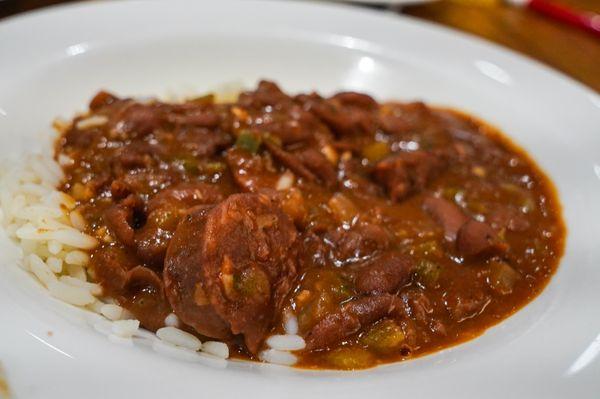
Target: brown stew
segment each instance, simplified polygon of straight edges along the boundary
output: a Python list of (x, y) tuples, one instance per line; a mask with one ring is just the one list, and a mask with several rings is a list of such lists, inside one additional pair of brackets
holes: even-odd
[(174, 312), (188, 332), (228, 342), (236, 357), (255, 359), (270, 334), (283, 333), (283, 315), (295, 314), (307, 348), (297, 353), (300, 367), (346, 369), (364, 368), (417, 356), (471, 339), (525, 305), (542, 290), (557, 267), (563, 249), (565, 231), (556, 194), (550, 181), (527, 155), (492, 128), (467, 115), (419, 103), (380, 103), (362, 93), (344, 92), (325, 98), (315, 93), (289, 96), (271, 82), (261, 81), (255, 91), (242, 92), (235, 102), (217, 103), (211, 94), (179, 103), (141, 102), (100, 92), (91, 101), (88, 114), (75, 118), (56, 144), (56, 155), (67, 176), (62, 189), (72, 195), (101, 245), (93, 251), (90, 272), (107, 294), (134, 314), (150, 331), (163, 327), (167, 316)]

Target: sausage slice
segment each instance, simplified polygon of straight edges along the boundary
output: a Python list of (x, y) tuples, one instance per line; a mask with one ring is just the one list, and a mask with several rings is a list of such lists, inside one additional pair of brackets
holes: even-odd
[[(177, 314), (200, 333), (221, 339), (225, 325), (233, 335), (242, 334), (249, 352), (256, 353), (270, 327), (274, 316), (291, 287), (296, 274), (296, 257), (293, 249), (297, 234), (294, 224), (273, 199), (263, 194), (234, 194), (204, 214), (200, 211), (186, 217), (177, 229), (168, 249), (164, 272), (168, 296)], [(199, 313), (210, 308), (210, 324)]]

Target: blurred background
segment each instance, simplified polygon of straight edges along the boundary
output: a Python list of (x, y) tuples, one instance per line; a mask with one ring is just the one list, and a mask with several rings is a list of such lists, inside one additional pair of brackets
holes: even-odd
[[(430, 21), (473, 34), (520, 52), (557, 69), (577, 80), (600, 92), (600, 0), (365, 0), (352, 2), (353, 6), (374, 8), (389, 12), (399, 13)], [(0, 0), (0, 19), (23, 12), (73, 0)]]

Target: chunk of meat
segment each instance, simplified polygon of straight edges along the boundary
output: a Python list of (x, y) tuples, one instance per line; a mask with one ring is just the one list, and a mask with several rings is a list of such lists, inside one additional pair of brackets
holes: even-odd
[(201, 204), (213, 204), (221, 201), (225, 198), (221, 188), (217, 185), (201, 182), (183, 182), (169, 187), (163, 190), (148, 201), (147, 210), (149, 214), (159, 209), (167, 207), (172, 207), (178, 209), (180, 213), (191, 207)]
[(392, 293), (396, 291), (410, 280), (410, 276), (415, 266), (413, 261), (408, 257), (396, 251), (389, 251), (370, 261), (358, 271), (355, 282), (357, 291), (364, 294), (383, 293)]
[(156, 163), (155, 159), (158, 159), (163, 153), (163, 149), (159, 146), (144, 142), (136, 142), (125, 145), (117, 150), (114, 158), (111, 163), (111, 168), (115, 175), (121, 175), (126, 173), (130, 170), (141, 168), (150, 168)]
[(179, 131), (176, 137), (177, 143), (182, 146), (185, 150), (189, 151), (193, 156), (200, 157), (212, 156), (222, 149), (226, 148), (232, 141), (231, 135), (204, 128), (186, 128)]
[(325, 237), (327, 242), (333, 247), (333, 252), (334, 258), (340, 262), (354, 261), (371, 255), (378, 251), (388, 248), (391, 239), (389, 234), (385, 228), (376, 224), (360, 221), (348, 229), (344, 227), (339, 227), (332, 231), (327, 233)]
[(241, 93), (238, 99), (238, 103), (243, 106), (254, 107), (262, 107), (271, 105), (275, 105), (279, 103), (284, 102), (290, 98), (281, 90), (277, 84), (271, 81), (261, 80), (258, 84), (256, 90)]
[(274, 109), (270, 108), (262, 110), (255, 114), (251, 114), (252, 122), (248, 125), (257, 131), (268, 134), (279, 139), (283, 145), (311, 141), (315, 138), (315, 133), (326, 129), (315, 116), (303, 109), (300, 105), (292, 103), (290, 99), (290, 102), (280, 104)]
[(138, 169), (112, 181), (110, 189), (113, 196), (117, 199), (124, 198), (131, 194), (144, 195), (152, 195), (158, 191), (170, 185), (173, 181), (173, 177), (166, 171), (150, 169)]
[(103, 294), (112, 297), (122, 306), (134, 314), (144, 327), (151, 330), (155, 330), (164, 326), (164, 319), (171, 312), (171, 308), (164, 295), (163, 284), (161, 280), (155, 272), (148, 268), (140, 265), (135, 257), (124, 249), (116, 246), (102, 248), (96, 251), (91, 258), (90, 265), (97, 279), (102, 282)]
[(320, 180), (329, 187), (335, 186), (337, 179), (337, 174), (333, 166), (322, 153), (315, 149), (311, 148), (306, 148), (293, 152), (288, 152), (271, 142), (266, 141), (264, 146), (272, 153), (273, 157), (298, 175), (309, 181), (313, 181)]
[(136, 266), (127, 272), (125, 284), (123, 288), (123, 293), (118, 298), (121, 305), (134, 314), (144, 328), (155, 331), (165, 325), (164, 319), (171, 313), (171, 308), (165, 296), (163, 282), (153, 270), (143, 266)]
[(444, 299), (444, 304), (451, 317), (458, 322), (474, 317), (484, 311), (484, 310), (491, 300), (490, 296), (486, 294), (480, 289), (475, 288), (466, 292), (460, 291), (450, 291), (445, 294)]
[(96, 111), (104, 107), (112, 104), (120, 100), (118, 97), (108, 92), (104, 91), (100, 91), (94, 96), (90, 102), (89, 107), (91, 111)]
[(284, 150), (278, 146), (273, 143), (266, 141), (265, 146), (270, 152), (276, 160), (280, 162), (291, 170), (298, 175), (310, 181), (317, 181), (317, 176), (310, 171), (297, 156)]
[(160, 108), (160, 104), (150, 104), (132, 103), (122, 108), (121, 112), (116, 114), (114, 118), (110, 122), (116, 134), (123, 135), (127, 135), (133, 137), (142, 137), (151, 133), (162, 126), (165, 121)]
[(331, 162), (319, 151), (313, 148), (308, 148), (295, 152), (295, 154), (303, 165), (304, 165), (318, 177), (327, 187), (331, 188), (335, 186), (337, 182), (337, 174), (335, 169)]
[(404, 307), (405, 316), (423, 324), (429, 324), (431, 320), (430, 315), (433, 311), (430, 300), (422, 290), (416, 289), (409, 289), (401, 294), (400, 297)]
[(131, 194), (119, 203), (113, 205), (105, 211), (103, 217), (106, 224), (116, 237), (124, 244), (128, 246), (134, 246), (135, 232), (134, 228), (139, 219), (139, 215), (143, 215), (143, 202), (138, 196)]
[(379, 110), (379, 119), (380, 127), (386, 132), (393, 135), (401, 135), (415, 130), (422, 131), (428, 126), (432, 125), (433, 114), (429, 108), (422, 102), (414, 102), (410, 103), (387, 103), (381, 106)]
[(457, 236), (460, 229), (469, 219), (458, 206), (445, 199), (430, 196), (424, 199), (423, 206), (424, 210), (428, 212), (442, 227), (444, 231), (444, 236), (447, 241), (452, 242), (456, 241)]
[(170, 187), (160, 192), (148, 202), (146, 220), (142, 227), (136, 230), (134, 240), (138, 256), (147, 263), (158, 267), (162, 265), (168, 245), (180, 219), (190, 208), (200, 205), (213, 204), (221, 201), (224, 196), (219, 186), (202, 182), (183, 182)]
[[(189, 292), (192, 282), (194, 289), (199, 283), (209, 304), (223, 321), (228, 324), (232, 334), (242, 334), (249, 352), (256, 353), (271, 325), (274, 315), (279, 311), (296, 275), (295, 244), (297, 233), (293, 222), (269, 196), (262, 194), (234, 194), (207, 212), (204, 223), (195, 223), (188, 216), (177, 230), (167, 253), (164, 272), (165, 280), (189, 291), (177, 295), (194, 296)], [(193, 279), (184, 287), (179, 279), (183, 276), (189, 276)], [(177, 300), (169, 288), (170, 300)], [(196, 325), (200, 324), (202, 332), (201, 321), (196, 320)], [(199, 273), (191, 272), (198, 269)]]
[(432, 178), (444, 168), (445, 164), (444, 160), (439, 156), (429, 152), (421, 151), (414, 151), (412, 152), (402, 152), (386, 158), (376, 164), (374, 172), (374, 176), (379, 182), (385, 186), (390, 197), (394, 201), (400, 201), (410, 195), (418, 192), (424, 189)]
[(220, 122), (220, 118), (214, 109), (206, 109), (203, 107), (194, 107), (183, 114), (169, 113), (166, 118), (171, 123), (178, 125), (186, 125), (200, 127), (206, 127), (210, 128), (218, 126)]
[(344, 339), (358, 332), (363, 328), (384, 317), (391, 313), (397, 304), (397, 297), (385, 294), (383, 295), (367, 296), (353, 300), (343, 305), (339, 311), (330, 314), (326, 316), (312, 328), (306, 337), (306, 349), (310, 351), (327, 349), (332, 346), (340, 342)]
[(257, 192), (263, 189), (274, 189), (280, 177), (273, 166), (266, 157), (256, 154), (252, 154), (247, 151), (240, 149), (233, 148), (227, 151), (225, 158), (229, 168), (237, 185), (243, 190), (249, 192)]
[(349, 92), (340, 92), (334, 95), (332, 98), (338, 101), (343, 105), (349, 105), (368, 110), (375, 110), (378, 106), (377, 102), (370, 96), (363, 93), (353, 92), (347, 91)]
[(100, 130), (92, 129), (80, 130), (76, 128), (76, 124), (73, 124), (67, 131), (64, 136), (65, 144), (67, 146), (82, 148), (91, 147), (96, 142), (102, 138)]
[(357, 93), (348, 93), (341, 93), (329, 99), (325, 100), (317, 96), (306, 96), (301, 99), (304, 103), (306, 108), (310, 110), (330, 128), (335, 133), (340, 136), (347, 136), (374, 135), (377, 125), (376, 107), (373, 99), (366, 95)]
[(176, 315), (187, 325), (193, 328), (202, 335), (229, 341), (232, 337), (229, 324), (218, 315), (208, 298), (202, 283), (203, 279), (202, 267), (191, 264), (191, 257), (199, 257), (200, 243), (203, 238), (203, 230), (206, 220), (206, 215), (213, 206), (202, 206), (196, 208), (184, 217), (171, 241), (167, 253), (163, 275), (166, 295)]
[(339, 169), (341, 176), (340, 181), (342, 186), (348, 189), (351, 189), (355, 195), (365, 197), (381, 197), (384, 193), (380, 185), (372, 181), (370, 177), (367, 173), (364, 173), (364, 169), (359, 159), (355, 158), (345, 159), (347, 160), (342, 159), (339, 164)]
[(502, 252), (507, 249), (506, 245), (499, 239), (496, 233), (488, 224), (474, 220), (469, 220), (458, 231), (456, 244), (459, 252), (465, 256), (470, 257), (488, 254), (495, 252)]
[(96, 250), (90, 260), (90, 265), (98, 281), (104, 282), (102, 286), (105, 294), (112, 296), (122, 291), (127, 281), (127, 271), (139, 265), (134, 255), (130, 254), (124, 249), (117, 246), (109, 246)]
[(162, 265), (167, 247), (181, 217), (192, 207), (203, 204), (211, 204), (221, 201), (224, 197), (218, 186), (202, 182), (183, 182), (165, 189), (148, 201), (147, 207), (144, 211), (144, 204), (138, 196), (131, 194), (119, 203), (108, 208), (104, 214), (105, 221), (118, 240), (127, 246), (135, 248), (138, 256), (147, 263), (158, 267)]
[(327, 128), (313, 114), (303, 107), (303, 103), (283, 93), (275, 83), (267, 81), (261, 81), (256, 90), (241, 93), (238, 104), (231, 110), (236, 120), (249, 129), (277, 139), (284, 145), (305, 142), (319, 141), (320, 137), (330, 134)]

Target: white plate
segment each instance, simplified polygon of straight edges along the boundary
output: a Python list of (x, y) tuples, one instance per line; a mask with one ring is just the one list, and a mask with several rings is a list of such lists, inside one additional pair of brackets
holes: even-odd
[(375, 397), (493, 397), (556, 397), (597, 398), (600, 391), (600, 206), (600, 97), (560, 74), (512, 53), (458, 33), (398, 16), (336, 6), (281, 2), (200, 3), (174, 0), (162, 2), (117, 2), (77, 4), (29, 14), (0, 23), (0, 157), (34, 147), (41, 136), (50, 133), (50, 120), (84, 108), (92, 93), (103, 87), (124, 95), (182, 94), (207, 90), (228, 82), (254, 83), (259, 76), (278, 80), (288, 91), (317, 89), (326, 93), (341, 89), (366, 90), (379, 98), (418, 99), (463, 108), (495, 124), (530, 151), (558, 186), (569, 230), (566, 252), (557, 274), (543, 294), (521, 311), (472, 342), (415, 360), (361, 372), (307, 372), (248, 363), (229, 363), (225, 369), (210, 364), (186, 363), (162, 357), (146, 349), (114, 345), (88, 327), (77, 314), (51, 301), (3, 252), (0, 273), (0, 356), (15, 398), (48, 398), (197, 397), (328, 398)]

